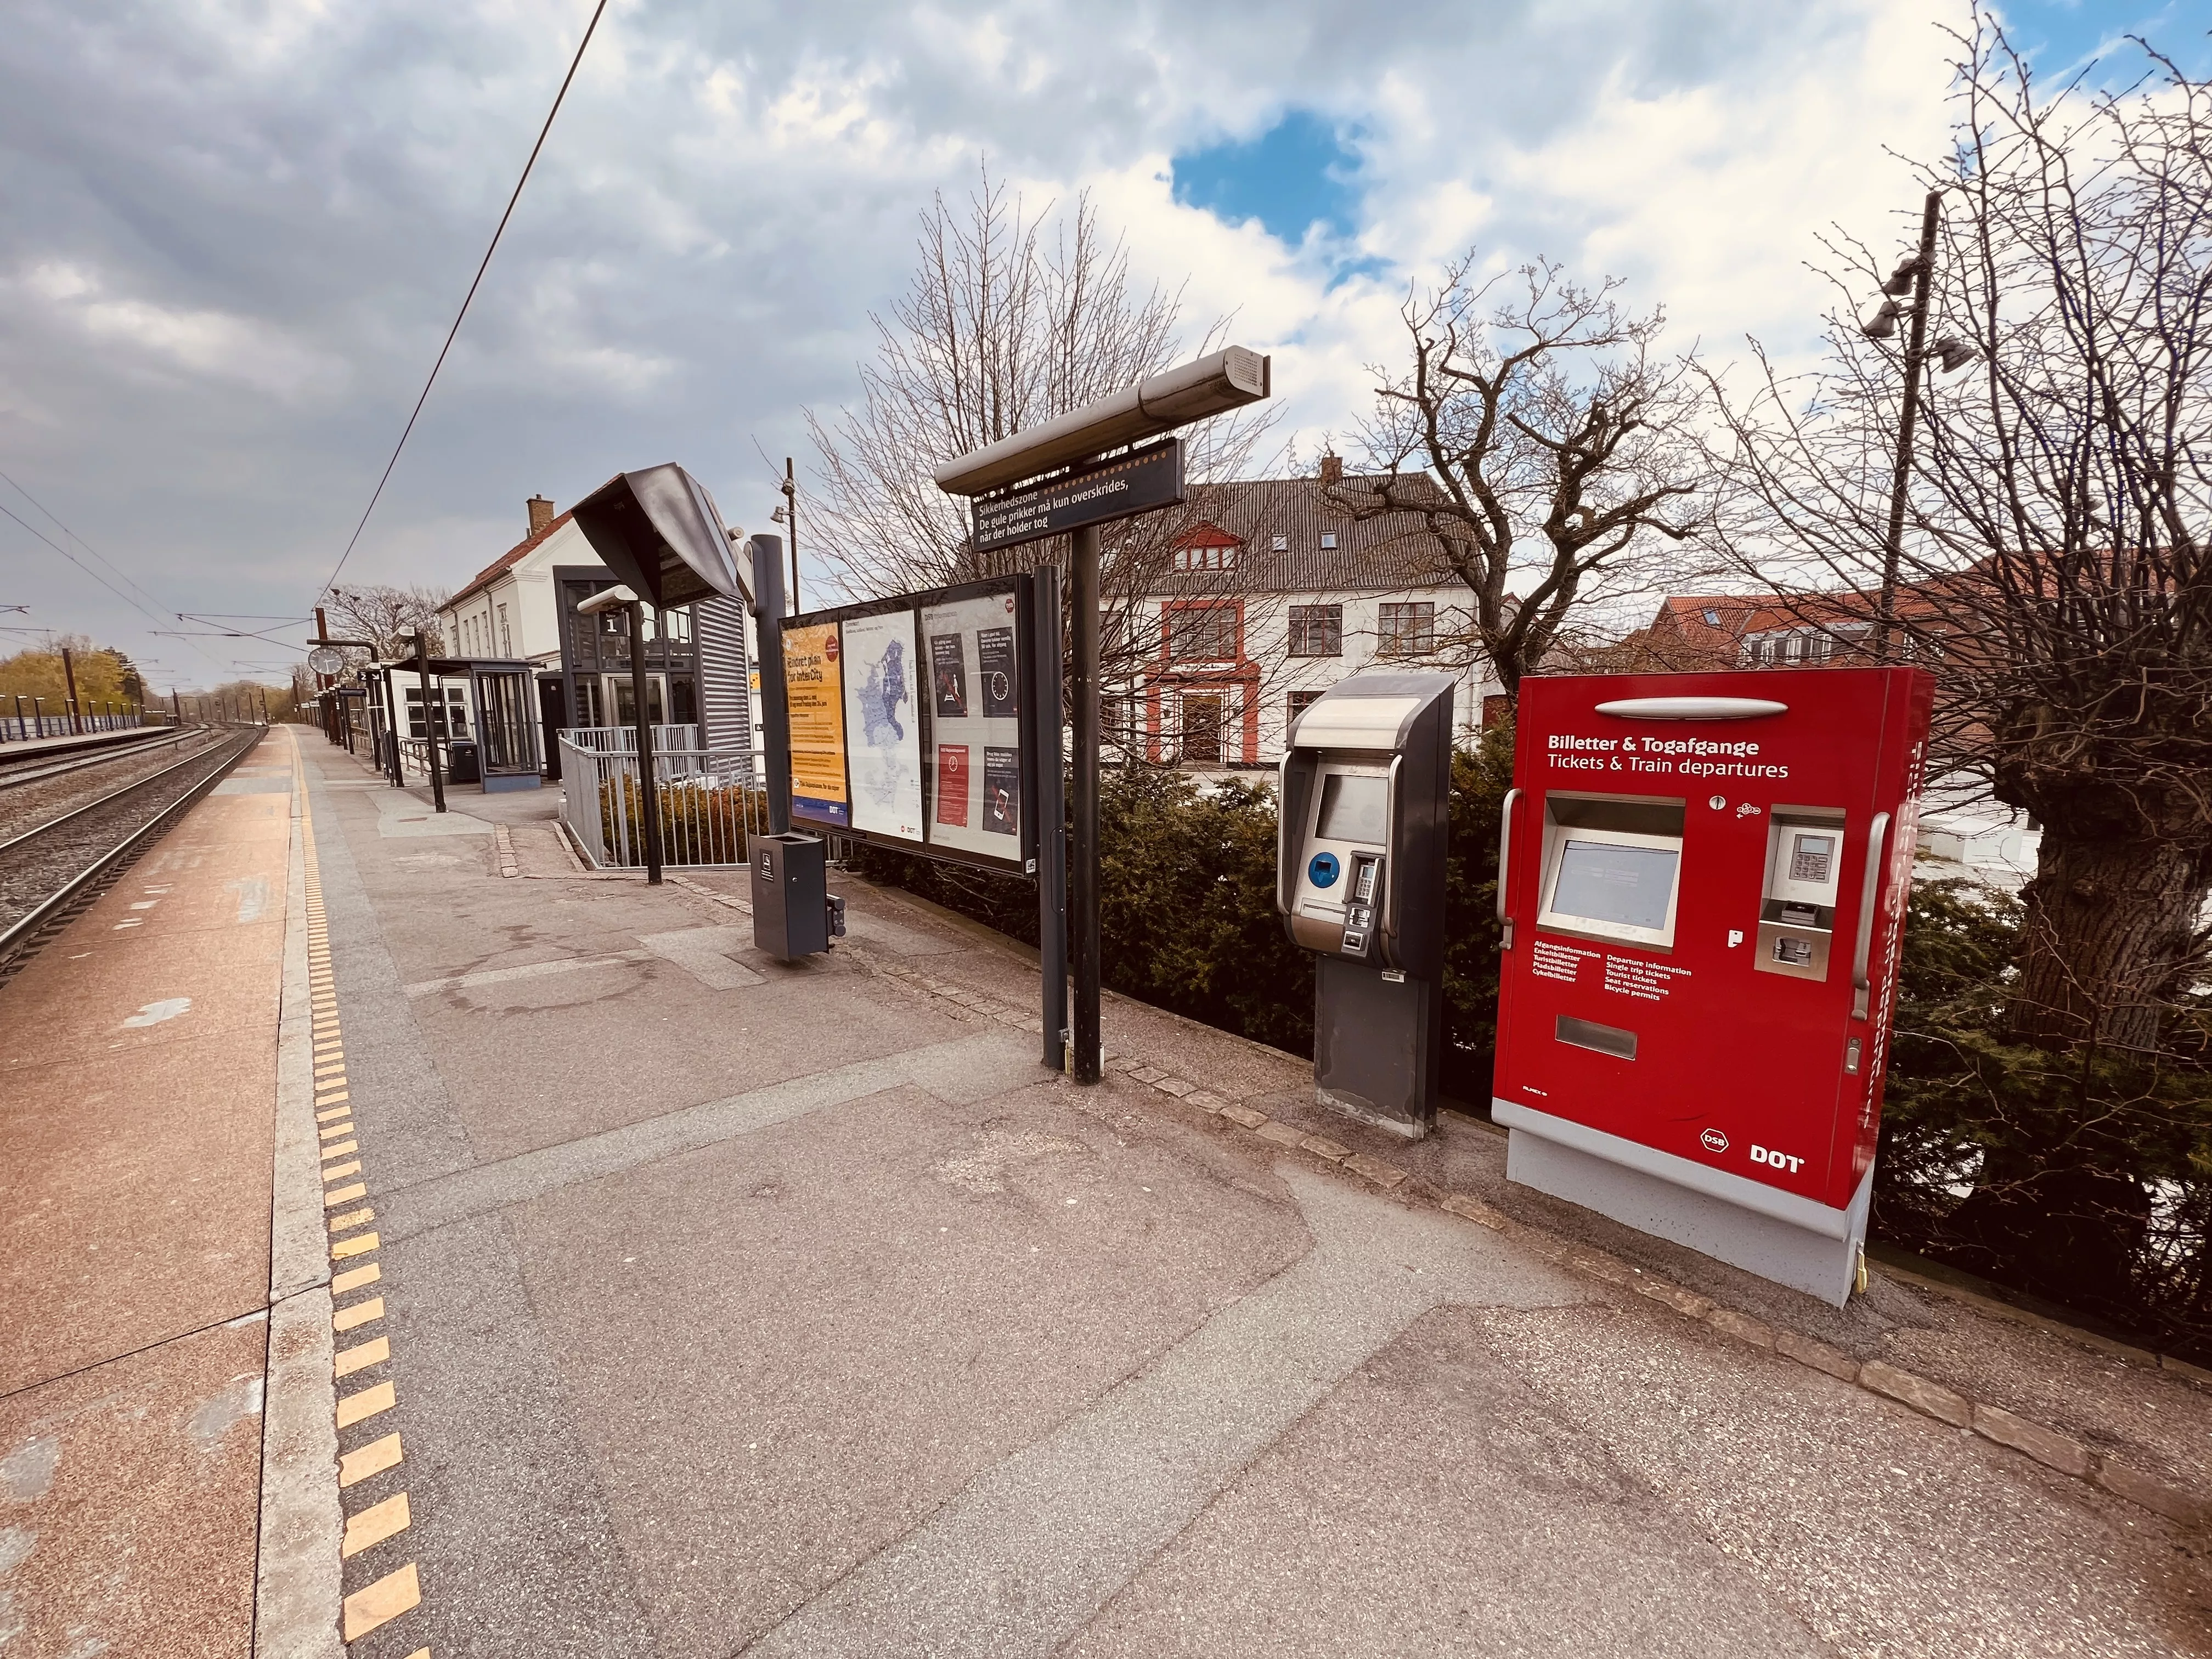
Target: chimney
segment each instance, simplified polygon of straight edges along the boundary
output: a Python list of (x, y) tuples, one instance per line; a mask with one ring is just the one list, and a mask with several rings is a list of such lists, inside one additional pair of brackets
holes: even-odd
[(1325, 486), (1340, 484), (1343, 478), (1343, 463), (1341, 458), (1330, 452), (1320, 458), (1320, 481)]
[(530, 538), (533, 538), (542, 535), (551, 524), (556, 515), (552, 501), (541, 495), (532, 495), (526, 502)]

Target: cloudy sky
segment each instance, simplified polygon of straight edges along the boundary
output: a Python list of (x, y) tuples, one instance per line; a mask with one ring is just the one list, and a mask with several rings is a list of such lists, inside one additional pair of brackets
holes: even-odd
[[(1751, 332), (1787, 353), (1808, 346), (1825, 295), (1804, 267), (1825, 225), (1899, 246), (1917, 198), (1893, 151), (1931, 155), (1942, 145), (1949, 0), (1412, 0), (1388, 8), (1236, 0), (1074, 5), (614, 0), (438, 387), (346, 573), (348, 580), (458, 585), (519, 538), (532, 492), (566, 505), (617, 470), (678, 458), (709, 482), (732, 521), (763, 528), (774, 501), (765, 457), (806, 459), (801, 413), (850, 399), (872, 310), (896, 295), (931, 192), (968, 191), (981, 155), (1037, 205), (1091, 187), (1145, 276), (1188, 283), (1193, 316), (1236, 311), (1235, 338), (1273, 354), (1285, 430), (1307, 457), (1356, 419), (1407, 284), (1471, 243), (1506, 261), (1546, 253), (1667, 308), (1681, 340), (1724, 358)], [(588, 0), (14, 0), (0, 41), (0, 626), (82, 632), (132, 652), (158, 685), (285, 676), (306, 614), (359, 519), (592, 9)], [(2212, 0), (2015, 0), (2005, 15), (2047, 73), (2139, 29), (2203, 72)], [(286, 643), (169, 636), (178, 611), (246, 617)]]

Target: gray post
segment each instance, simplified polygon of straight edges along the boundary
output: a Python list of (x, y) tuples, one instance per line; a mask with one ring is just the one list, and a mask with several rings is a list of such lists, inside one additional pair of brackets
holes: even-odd
[(439, 750), (439, 732), (444, 720), (443, 702), (433, 703), (432, 687), (428, 671), (427, 645), (424, 633), (419, 629), (415, 632), (416, 662), (425, 712), (428, 766), (436, 812), (442, 813), (447, 811)]
[(791, 830), (791, 763), (784, 656), (781, 639), (785, 603), (780, 537), (757, 534), (750, 538), (758, 638), (759, 704), (763, 738), (769, 835), (784, 835)]
[(1926, 196), (1915, 283), (1915, 293), (1906, 345), (1904, 387), (1875, 641), (1875, 660), (1887, 663), (1897, 598), (1904, 526), (1923, 359), (1923, 340), (1929, 305), (1936, 242), (1942, 192), (1936, 190)]
[(1034, 759), (1035, 799), (1030, 806), (1037, 824), (1039, 928), (1043, 1064), (1056, 1072), (1066, 1070), (1067, 1013), (1066, 823), (1062, 769), (1062, 672), (1059, 571), (1047, 565), (1035, 572), (1031, 592), (1034, 659), (1030, 684), (1024, 695), (1030, 698), (1036, 742)]
[(646, 865), (649, 885), (662, 882), (662, 842), (648, 697), (649, 680), (646, 667), (641, 603), (633, 600), (625, 605), (629, 627), (636, 748), (641, 793), (641, 827), (646, 843)]
[(1103, 1074), (1100, 1000), (1101, 955), (1099, 933), (1100, 544), (1098, 527), (1092, 526), (1076, 530), (1073, 540), (1073, 725), (1072, 902), (1069, 918), (1073, 973), (1073, 1076), (1079, 1085), (1096, 1085)]

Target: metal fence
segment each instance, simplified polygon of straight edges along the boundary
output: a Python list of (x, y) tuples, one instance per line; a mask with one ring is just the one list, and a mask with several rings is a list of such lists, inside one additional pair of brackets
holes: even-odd
[(104, 709), (76, 714), (50, 712), (44, 708), (46, 699), (15, 696), (0, 701), (0, 744), (116, 730), (163, 726), (170, 722), (161, 714)]
[[(744, 864), (751, 836), (766, 829), (766, 805), (750, 750), (716, 754), (698, 746), (696, 726), (655, 727), (654, 770), (665, 866)], [(565, 730), (560, 736), (564, 822), (590, 862), (598, 868), (635, 867), (644, 865), (643, 794), (633, 734), (623, 727)], [(672, 738), (689, 738), (689, 744), (659, 746)]]

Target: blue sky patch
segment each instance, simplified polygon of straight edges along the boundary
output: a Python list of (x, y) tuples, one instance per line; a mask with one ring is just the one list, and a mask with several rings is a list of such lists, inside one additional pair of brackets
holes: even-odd
[(2040, 76), (2063, 76), (2108, 42), (2118, 41), (2116, 49), (2105, 52), (2097, 81), (2131, 80), (2148, 66), (2140, 52), (2120, 38), (2130, 33), (2139, 34), (2168, 54), (2186, 74), (2203, 75), (2211, 63), (2212, 0), (2010, 0), (1999, 8), (2012, 40), (2029, 55)]
[(1294, 110), (1255, 139), (1219, 143), (1176, 155), (1172, 162), (1173, 196), (1178, 204), (1200, 208), (1232, 224), (1256, 218), (1268, 233), (1294, 248), (1303, 242), (1310, 226), (1320, 222), (1332, 236), (1349, 236), (1355, 228), (1359, 191), (1354, 183), (1360, 161), (1335, 125), (1310, 111)]

